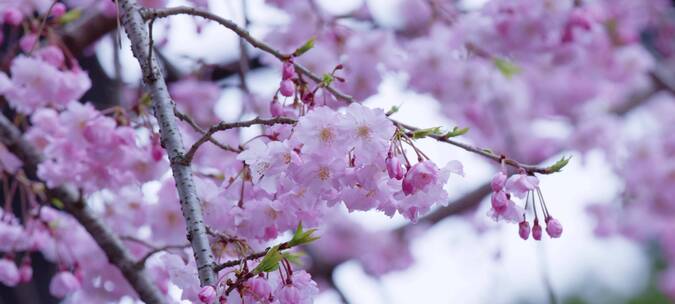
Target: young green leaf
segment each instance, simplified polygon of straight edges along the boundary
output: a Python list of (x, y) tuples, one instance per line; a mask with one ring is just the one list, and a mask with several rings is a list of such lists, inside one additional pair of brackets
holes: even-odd
[(469, 130), (469, 128), (464, 128), (454, 127), (452, 131), (450, 131), (443, 135), (443, 137), (447, 139), (448, 138), (460, 136), (466, 134)]
[(305, 231), (303, 231), (302, 223), (299, 223), (295, 233), (292, 239), (288, 242), (288, 246), (291, 247), (309, 243), (315, 240), (319, 239), (319, 237), (315, 237), (311, 235), (316, 231), (316, 229), (312, 229)]
[(316, 37), (312, 37), (300, 47), (293, 52), (293, 56), (296, 57), (298, 57), (302, 55), (314, 47), (314, 43), (316, 39)]
[(521, 68), (506, 59), (496, 58), (494, 61), (495, 66), (499, 69), (502, 74), (508, 79), (517, 74), (521, 72)]
[(442, 133), (440, 129), (440, 127), (435, 127), (431, 128), (421, 129), (413, 132), (412, 137), (414, 139), (418, 139), (426, 137), (432, 135), (439, 135)]
[(72, 9), (61, 16), (58, 20), (59, 23), (63, 25), (67, 24), (76, 20), (80, 18), (82, 14), (81, 10), (77, 9)]
[(277, 270), (279, 267), (279, 263), (283, 257), (278, 250), (278, 246), (274, 246), (268, 250), (266, 254), (261, 261), (253, 271), (253, 273), (271, 272)]
[(570, 156), (566, 158), (564, 155), (563, 157), (554, 164), (548, 167), (546, 170), (550, 172), (560, 172), (569, 162), (572, 157)]

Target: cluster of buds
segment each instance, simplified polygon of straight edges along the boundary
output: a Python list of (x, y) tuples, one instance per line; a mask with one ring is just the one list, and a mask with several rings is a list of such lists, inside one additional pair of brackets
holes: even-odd
[[(545, 224), (547, 234), (552, 238), (559, 238), (563, 230), (562, 226), (558, 220), (551, 216), (540, 189), (538, 178), (525, 172), (513, 175), (507, 178), (506, 174), (500, 171), (494, 177), (491, 183), (492, 192), (491, 202), (492, 208), (490, 213), (495, 220), (503, 219), (512, 222), (518, 222), (518, 227), (519, 235), (523, 240), (527, 240), (531, 233), (534, 240), (541, 240), (543, 234), (543, 230), (540, 224), (539, 215), (541, 212)], [(525, 200), (525, 206), (521, 207), (511, 200), (514, 196)], [(532, 228), (527, 219), (528, 209), (531, 209), (534, 217)]]

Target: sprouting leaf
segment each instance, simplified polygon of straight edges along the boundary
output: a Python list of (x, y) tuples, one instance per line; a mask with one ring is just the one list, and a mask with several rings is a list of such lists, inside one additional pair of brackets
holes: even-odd
[(326, 87), (330, 86), (334, 79), (334, 78), (332, 75), (328, 74), (324, 74), (322, 79), (321, 84), (324, 87)]
[(550, 172), (560, 172), (569, 162), (572, 157), (570, 156), (566, 158), (564, 155), (563, 157), (554, 164), (545, 169)]
[(398, 106), (392, 106), (386, 113), (385, 115), (388, 116), (392, 115), (396, 113), (400, 110), (400, 107)]
[(448, 138), (460, 136), (465, 134), (469, 131), (469, 127), (465, 128), (454, 127), (452, 131), (450, 131), (443, 135), (443, 137), (447, 139)]
[(52, 200), (51, 201), (52, 205), (59, 209), (63, 209), (64, 207), (64, 203), (58, 198), (54, 197), (50, 199)]
[(278, 246), (274, 246), (268, 250), (266, 254), (261, 261), (256, 267), (253, 271), (253, 273), (271, 272), (277, 270), (279, 267), (279, 263), (283, 257), (278, 250)]
[(521, 72), (521, 68), (506, 59), (496, 58), (494, 61), (495, 66), (499, 69), (502, 74), (508, 79), (517, 74)]
[(80, 18), (82, 14), (82, 13), (80, 9), (73, 9), (67, 12), (58, 19), (58, 22), (63, 25), (74, 21)]
[(306, 231), (303, 231), (302, 223), (299, 223), (295, 233), (292, 239), (288, 242), (288, 246), (291, 247), (309, 243), (318, 239), (319, 239), (319, 237), (315, 237), (311, 235), (317, 230), (315, 229), (310, 229)]
[(143, 107), (148, 107), (148, 108), (152, 106), (152, 98), (150, 94), (146, 93), (144, 93), (141, 97), (139, 101), (139, 104), (145, 106)]
[(316, 37), (312, 37), (300, 47), (293, 52), (293, 56), (296, 57), (298, 57), (302, 55), (314, 47), (314, 43), (316, 39)]
[(440, 127), (432, 127), (434, 128), (429, 128), (417, 130), (413, 132), (412, 137), (412, 138), (417, 139), (423, 138), (432, 135), (441, 135), (442, 133), (440, 129)]
[(303, 254), (299, 252), (284, 252), (286, 253), (282, 253), (283, 258), (296, 265), (302, 265), (301, 256), (302, 258)]

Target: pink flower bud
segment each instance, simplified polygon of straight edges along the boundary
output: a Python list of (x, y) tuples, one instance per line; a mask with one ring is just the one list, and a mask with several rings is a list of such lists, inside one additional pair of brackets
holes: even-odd
[(286, 61), (283, 63), (282, 72), (282, 79), (284, 80), (288, 80), (293, 78), (294, 76), (295, 78), (295, 69), (294, 65), (292, 61)]
[(22, 51), (27, 53), (31, 51), (38, 40), (38, 36), (34, 34), (26, 34), (20, 39), (19, 44), (20, 47)]
[(5, 258), (0, 260), (0, 283), (7, 286), (12, 287), (17, 285), (20, 281), (20, 275), (16, 265), (12, 260)]
[(534, 239), (538, 241), (541, 240), (542, 236), (542, 229), (540, 225), (539, 224), (537, 219), (535, 219), (534, 222), (532, 229), (532, 235)]
[(282, 116), (283, 110), (283, 106), (278, 102), (277, 101), (273, 101), (270, 105), (270, 112), (273, 117), (278, 117)]
[(501, 191), (504, 187), (507, 179), (507, 177), (504, 173), (500, 171), (493, 178), (491, 183), (491, 187), (493, 192), (497, 192)]
[(13, 7), (10, 7), (5, 10), (3, 14), (3, 18), (4, 22), (8, 24), (13, 26), (17, 26), (20, 25), (24, 17), (22, 13), (17, 9)]
[(53, 17), (58, 18), (62, 16), (66, 13), (66, 7), (63, 3), (57, 2), (57, 4), (56, 2), (52, 8), (51, 13), (51, 14)]
[(530, 232), (530, 227), (528, 222), (524, 220), (523, 221), (519, 223), (519, 235), (523, 240), (527, 240), (529, 238)]
[(30, 264), (31, 263), (23, 263), (19, 269), (20, 278), (20, 282), (23, 283), (29, 282), (32, 280), (33, 270)]
[(202, 288), (198, 295), (199, 299), (202, 303), (211, 304), (215, 301), (216, 297), (216, 292), (213, 286), (208, 285), (203, 287)]
[(310, 92), (312, 91), (307, 91), (306, 93), (302, 94), (302, 96), (301, 98), (303, 103), (308, 105), (313, 103), (314, 101), (314, 93)]
[(438, 167), (431, 161), (423, 161), (414, 165), (406, 174), (403, 181), (403, 192), (407, 195), (412, 194), (420, 190), (422, 190), (429, 185), (438, 182), (439, 171)]
[(400, 180), (404, 177), (405, 174), (404, 169), (401, 162), (399, 158), (397, 157), (388, 156), (385, 161), (388, 174), (390, 178)]
[(549, 217), (546, 221), (546, 230), (550, 237), (555, 238), (559, 238), (561, 235), (563, 231), (563, 227), (562, 226), (558, 220), (552, 217)]
[(491, 203), (493, 208), (497, 213), (501, 213), (505, 211), (509, 201), (509, 199), (505, 191), (499, 191), (494, 193), (493, 192), (491, 199)]
[(39, 58), (55, 67), (60, 68), (64, 64), (65, 58), (63, 53), (58, 47), (54, 46), (49, 46), (42, 48), (35, 53)]
[(49, 288), (50, 294), (58, 298), (63, 298), (68, 295), (80, 289), (81, 287), (80, 281), (78, 280), (74, 274), (68, 271), (61, 271), (54, 276), (51, 281)]
[(295, 90), (295, 86), (293, 82), (289, 79), (285, 79), (287, 80), (283, 80), (280, 84), (280, 91), (281, 95), (288, 97), (293, 96)]

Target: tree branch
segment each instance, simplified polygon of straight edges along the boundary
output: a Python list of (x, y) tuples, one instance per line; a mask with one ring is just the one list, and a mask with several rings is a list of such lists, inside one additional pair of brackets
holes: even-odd
[[(148, 278), (142, 269), (137, 268), (133, 258), (121, 241), (104, 223), (91, 212), (74, 189), (65, 186), (61, 186), (56, 188), (47, 190), (48, 197), (57, 199), (62, 202), (65, 208), (87, 231), (105, 253), (109, 262), (116, 266), (139, 296), (146, 303), (164, 303), (163, 296), (157, 288)], [(30, 179), (37, 180), (37, 167), (42, 158), (35, 148), (23, 139), (21, 133), (4, 115), (0, 115), (0, 141), (14, 154), (22, 160), (24, 170)]]
[(118, 0), (120, 5), (122, 23), (131, 42), (132, 52), (138, 61), (143, 73), (143, 80), (152, 97), (154, 113), (160, 128), (161, 142), (169, 157), (173, 174), (181, 204), (183, 215), (186, 221), (187, 237), (192, 246), (200, 281), (203, 286), (216, 284), (216, 277), (213, 269), (214, 263), (214, 258), (205, 229), (202, 210), (199, 198), (197, 194), (190, 166), (185, 165), (182, 161), (185, 150), (174, 112), (174, 103), (170, 96), (156, 57), (151, 57), (148, 50), (150, 45), (148, 34), (143, 17), (141, 15), (141, 9), (135, 0)]

